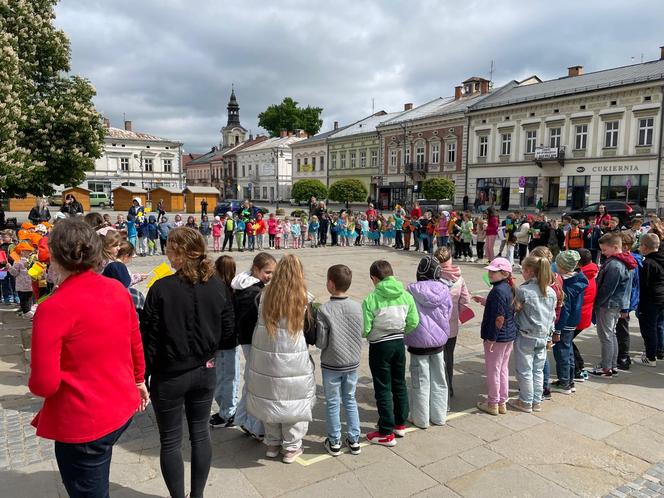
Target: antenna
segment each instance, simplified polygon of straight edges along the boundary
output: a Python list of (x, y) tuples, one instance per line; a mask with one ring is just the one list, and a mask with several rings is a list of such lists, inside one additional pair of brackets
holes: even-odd
[(493, 81), (494, 65), (494, 60), (491, 60), (490, 69), (490, 77), (489, 81), (491, 82)]

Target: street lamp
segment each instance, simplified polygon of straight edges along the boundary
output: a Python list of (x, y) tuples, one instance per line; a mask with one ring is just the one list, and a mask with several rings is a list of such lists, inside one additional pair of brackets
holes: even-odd
[(279, 186), (280, 188), (279, 179), (279, 158), (283, 158), (283, 151), (280, 145), (276, 148), (272, 151), (272, 163), (275, 164), (276, 176), (276, 208), (278, 211), (279, 207), (280, 191)]
[(406, 156), (407, 128), (408, 122), (404, 120), (400, 125), (403, 130), (403, 142), (402, 165), (404, 178), (403, 187), (403, 196), (402, 203), (406, 206), (407, 188), (407, 181), (406, 160)]

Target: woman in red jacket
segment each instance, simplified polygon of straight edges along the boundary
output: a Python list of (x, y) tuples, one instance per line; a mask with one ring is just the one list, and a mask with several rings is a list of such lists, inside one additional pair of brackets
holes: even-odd
[(487, 211), (487, 216), (488, 218), (486, 230), (486, 234), (485, 249), (487, 259), (489, 263), (495, 258), (494, 249), (495, 242), (498, 232), (499, 224), (499, 220), (497, 215), (496, 215), (494, 207), (490, 206)]
[[(60, 278), (60, 285), (53, 294), (39, 305), (33, 323), (31, 370), (29, 388), (33, 394), (45, 398), (44, 405), (33, 421), (38, 436), (55, 440), (55, 454), (64, 485), (71, 497), (108, 497), (110, 465), (113, 445), (129, 425), (135, 412), (146, 408), (149, 398), (144, 382), (144, 359), (136, 312), (130, 294), (119, 282), (102, 276), (95, 272), (102, 262), (102, 240), (82, 219), (70, 218), (59, 222), (49, 236), (51, 264)], [(100, 319), (101, 314), (114, 318), (110, 320)]]

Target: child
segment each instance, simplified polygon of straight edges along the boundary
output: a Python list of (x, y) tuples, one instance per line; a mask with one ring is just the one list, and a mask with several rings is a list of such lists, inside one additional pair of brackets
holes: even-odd
[(341, 426), (339, 410), (342, 401), (348, 426), (346, 444), (354, 456), (360, 453), (360, 421), (355, 395), (362, 345), (362, 309), (359, 303), (349, 298), (346, 294), (352, 282), (352, 272), (347, 266), (339, 264), (329, 267), (327, 273), (327, 289), (330, 294), (330, 301), (320, 307), (317, 314), (317, 331), (316, 346), (321, 349), (321, 367), (327, 411), (327, 425), (328, 435), (324, 442), (325, 449), (332, 456), (341, 455)]
[(298, 218), (294, 218), (291, 228), (292, 237), (293, 249), (299, 249), (301, 240), (301, 229), (300, 222)]
[(8, 268), (8, 272), (15, 278), (15, 288), (19, 298), (20, 308), (17, 315), (27, 318), (32, 318), (33, 314), (31, 310), (32, 306), (33, 298), (32, 280), (28, 273), (29, 265), (29, 260), (34, 252), (33, 247), (27, 242), (23, 241), (16, 245), (13, 251), (20, 258), (14, 261)]
[(658, 360), (664, 360), (664, 342), (660, 332), (664, 318), (664, 258), (660, 250), (660, 238), (654, 233), (647, 233), (640, 237), (639, 249), (644, 259), (639, 281), (641, 294), (638, 313), (640, 330), (644, 343), (645, 350), (642, 354), (641, 359), (642, 364), (646, 366), (655, 367)]
[(337, 246), (338, 244), (338, 215), (333, 213), (330, 223), (331, 245), (332, 246)]
[(481, 337), (484, 342), (486, 377), (488, 396), (486, 402), (477, 402), (477, 408), (484, 412), (495, 416), (506, 413), (506, 402), (508, 398), (509, 380), (509, 359), (516, 336), (516, 325), (514, 315), (514, 301), (515, 291), (512, 279), (512, 266), (505, 258), (494, 258), (486, 268), (492, 288), (487, 297), (474, 296), (473, 300), (485, 306), (484, 314), (481, 326)]
[(394, 217), (394, 225), (396, 241), (394, 247), (396, 249), (403, 249), (404, 245), (403, 244), (403, 229), (404, 219), (401, 215), (398, 208), (397, 212)]
[(410, 419), (415, 426), (424, 429), (428, 427), (430, 422), (435, 425), (445, 425), (447, 415), (448, 390), (445, 375), (444, 347), (448, 340), (450, 332), (450, 321), (452, 310), (452, 303), (448, 287), (440, 280), (442, 275), (439, 262), (435, 257), (426, 256), (420, 260), (416, 274), (417, 282), (408, 285), (408, 292), (413, 296), (420, 319), (418, 325), (404, 340), (410, 354), (410, 370), (412, 382), (410, 392)]
[(266, 222), (263, 218), (263, 214), (259, 212), (256, 216), (256, 222), (254, 223), (256, 243), (257, 249), (263, 251), (264, 241), (264, 236), (267, 231), (267, 226)]
[(403, 226), (404, 236), (404, 244), (403, 251), (409, 251), (410, 247), (411, 240), (413, 228), (410, 216), (406, 216)]
[(136, 219), (133, 215), (129, 214), (127, 217), (127, 239), (136, 249), (137, 245), (137, 232)]
[(136, 252), (140, 257), (144, 257), (147, 252), (147, 219), (141, 214), (135, 218), (135, 222), (137, 238), (137, 243), (133, 246), (135, 246)]
[(319, 240), (318, 235), (320, 225), (319, 224), (317, 215), (313, 215), (309, 224), (308, 228), (309, 236), (311, 239), (311, 248), (317, 248)]
[(211, 234), (211, 223), (209, 222), (208, 215), (203, 215), (201, 218), (201, 222), (199, 226), (199, 230), (205, 241), (206, 248), (209, 244), (209, 238)]
[(275, 249), (279, 250), (280, 248), (281, 250), (281, 241), (283, 234), (283, 224), (281, 220), (277, 220), (277, 224), (275, 236)]
[(147, 243), (148, 255), (156, 255), (156, 244), (159, 237), (158, 228), (155, 216), (151, 214), (148, 218), (148, 224), (146, 228), (147, 236)]
[(584, 236), (585, 238), (584, 243), (584, 247), (590, 250), (592, 256), (592, 260), (595, 264), (599, 264), (599, 240), (602, 236), (602, 232), (600, 226), (596, 224), (594, 219), (590, 218), (589, 221), (589, 226), (586, 230)]
[[(208, 424), (213, 428), (224, 428), (233, 427), (237, 405), (240, 377), (240, 356), (236, 333), (229, 336), (222, 336), (219, 348), (215, 354), (216, 384), (214, 396), (220, 411), (211, 416)], [(216, 274), (225, 285), (228, 295), (232, 297), (228, 302), (234, 302), (231, 284), (235, 276), (236, 268), (235, 262), (231, 256), (220, 256), (215, 263)], [(228, 329), (234, 330), (232, 326)]]
[(174, 220), (174, 227), (179, 227), (184, 226), (184, 222), (182, 221), (182, 217), (180, 214), (176, 214)]
[(277, 220), (272, 212), (269, 216), (267, 223), (268, 228), (269, 242), (269, 249), (275, 249), (275, 240), (277, 229)]
[(13, 264), (13, 260), (10, 254), (14, 251), (15, 245), (15, 232), (10, 229), (2, 230), (2, 241), (0, 245), (0, 250), (4, 255), (5, 264), (4, 268), (7, 272), (5, 278), (1, 280), (3, 303), (6, 305), (14, 304), (18, 304), (20, 300), (15, 288), (15, 277), (8, 272), (10, 264)]
[[(291, 234), (291, 227), (290, 218), (286, 217), (283, 224), (283, 241), (284, 249), (289, 249), (289, 241)], [(333, 243), (335, 239), (334, 235), (333, 234)]]
[(224, 239), (221, 251), (223, 252), (228, 244), (228, 248), (229, 252), (232, 252), (232, 247), (234, 235), (235, 227), (235, 223), (232, 212), (228, 211), (226, 215), (224, 223)]
[(366, 243), (369, 231), (369, 222), (366, 215), (363, 214), (360, 219), (359, 222), (361, 226), (362, 236), (362, 238), (360, 242), (360, 245), (366, 245)]
[(247, 240), (247, 246), (249, 251), (253, 252), (255, 249), (256, 227), (256, 223), (253, 217), (245, 224), (245, 229)]
[[(386, 222), (384, 236), (384, 245), (390, 247), (394, 247), (395, 234), (394, 221), (394, 217), (389, 217)], [(357, 236), (361, 236), (361, 232)]]
[(460, 227), (461, 231), (462, 255), (468, 263), (473, 261), (472, 247), (471, 249), (473, 228), (473, 224), (470, 218), (470, 214), (466, 211), (463, 215), (463, 220)]
[(568, 250), (572, 249), (576, 250), (580, 249), (584, 247), (584, 234), (580, 224), (579, 220), (573, 219), (571, 222), (571, 228), (566, 232), (565, 239), (565, 248)]
[(616, 325), (616, 333), (618, 348), (617, 368), (625, 371), (629, 370), (632, 362), (629, 355), (630, 345), (629, 323), (630, 319), (630, 313), (637, 310), (640, 297), (639, 272), (642, 265), (642, 258), (638, 251), (639, 250), (631, 251), (635, 243), (635, 237), (629, 230), (620, 232), (622, 239), (622, 244), (623, 252), (630, 253), (635, 259), (637, 267), (630, 271), (631, 279), (630, 286), (631, 288), (629, 300), (629, 304), (626, 308), (621, 310), (620, 316)]
[(118, 214), (117, 216), (117, 220), (115, 225), (115, 229), (119, 231), (126, 231), (126, 227), (127, 227), (125, 218), (122, 214)]
[(403, 336), (416, 328), (419, 323), (419, 315), (412, 295), (405, 291), (403, 284), (394, 278), (392, 268), (389, 262), (379, 259), (370, 266), (370, 277), (375, 287), (374, 291), (365, 298), (362, 305), (364, 321), (364, 335), (369, 341), (369, 364), (373, 379), (376, 403), (379, 416), (378, 430), (367, 434), (367, 439), (371, 443), (389, 446), (396, 446), (395, 436), (405, 437), (405, 424), (409, 412), (407, 390), (405, 380), (405, 354)]
[(514, 255), (517, 244), (516, 234), (512, 231), (507, 231), (506, 254), (506, 258), (514, 267)]
[(258, 317), (258, 298), (263, 288), (270, 282), (277, 261), (269, 253), (261, 252), (254, 257), (250, 270), (237, 274), (231, 283), (235, 299), (235, 316), (238, 341), (241, 346), (245, 359), (245, 380), (242, 392), (242, 396), (237, 406), (235, 422), (246, 434), (260, 441), (264, 435), (264, 430), (262, 422), (246, 412), (248, 361), (251, 355), (251, 348), (252, 338)]
[[(592, 319), (594, 302), (596, 297), (596, 277), (599, 271), (598, 267), (592, 260), (592, 254), (588, 249), (582, 248), (577, 251), (580, 256), (579, 265), (579, 269), (586, 277), (588, 281), (588, 286), (585, 291), (581, 311), (581, 317), (574, 333), (574, 339), (584, 330), (590, 327)], [(583, 382), (588, 378), (588, 374), (584, 367), (584, 360), (576, 344), (573, 342), (574, 361), (575, 365), (574, 382)]]
[(165, 255), (165, 251), (167, 239), (171, 229), (174, 228), (172, 224), (168, 222), (168, 216), (162, 216), (158, 228), (159, 238), (161, 251), (162, 255)]
[(449, 398), (454, 397), (453, 380), (454, 358), (454, 352), (459, 330), (459, 325), (465, 323), (474, 317), (474, 313), (469, 306), (470, 300), (470, 294), (459, 267), (453, 264), (452, 257), (449, 247), (445, 246), (440, 246), (436, 251), (434, 255), (440, 263), (441, 267), (441, 278), (449, 287), (452, 304), (452, 309), (450, 317), (450, 331), (448, 340), (444, 347), (444, 358)]
[(323, 212), (319, 221), (320, 226), (319, 229), (319, 245), (324, 248), (327, 244), (327, 235), (329, 228), (330, 220), (329, 215), (326, 210), (325, 212)]
[(576, 328), (580, 320), (584, 292), (589, 283), (583, 273), (575, 273), (574, 271), (580, 259), (579, 252), (572, 250), (559, 252), (556, 258), (556, 271), (562, 277), (564, 297), (560, 316), (555, 325), (555, 331), (553, 335), (553, 351), (556, 364), (557, 381), (551, 385), (552, 390), (564, 394), (570, 394), (575, 391), (574, 378), (574, 369), (573, 339)]
[(316, 386), (313, 363), (310, 359), (307, 344), (315, 342), (308, 334), (307, 325), (312, 326), (315, 335), (315, 322), (307, 319), (309, 299), (301, 263), (296, 256), (286, 254), (277, 264), (270, 285), (266, 287), (260, 300), (257, 322), (251, 344), (251, 351), (247, 364), (247, 410), (264, 423), (265, 434), (266, 456), (272, 458), (278, 456), (282, 447), (284, 452), (283, 463), (293, 463), (302, 453), (302, 439), (306, 435), (309, 423), (312, 419), (312, 406), (315, 400)]
[(236, 242), (239, 252), (244, 252), (245, 240), (246, 224), (241, 217), (240, 218), (237, 213), (234, 215), (235, 229), (235, 234)]
[(519, 398), (508, 401), (508, 405), (516, 410), (528, 413), (541, 411), (543, 387), (543, 370), (547, 352), (547, 344), (554, 329), (556, 298), (555, 292), (549, 287), (552, 277), (551, 265), (546, 258), (529, 256), (522, 261), (522, 274), (525, 282), (517, 289), (515, 299), (517, 334), (514, 347), (516, 375), (519, 386)]
[(185, 225), (186, 227), (191, 228), (195, 230), (198, 230), (198, 225), (197, 225), (194, 217), (193, 216), (189, 216)]
[(622, 247), (622, 238), (618, 232), (608, 232), (599, 239), (599, 246), (602, 254), (606, 259), (597, 278), (597, 296), (595, 302), (595, 307), (597, 330), (601, 345), (601, 365), (589, 372), (594, 375), (608, 377), (617, 374), (617, 366), (618, 348), (616, 332), (616, 325), (622, 310), (628, 308), (631, 294), (631, 271), (638, 267), (631, 253), (624, 253)]
[[(129, 272), (126, 265), (120, 258), (127, 258), (130, 260), (135, 254), (135, 248), (125, 240), (120, 240), (115, 247), (115, 250), (111, 249), (109, 255), (115, 254), (115, 258), (108, 261), (101, 274), (106, 277), (118, 280), (125, 288), (129, 288), (132, 283), (132, 277)], [(105, 240), (108, 240), (109, 236), (107, 235)]]
[(301, 241), (300, 247), (304, 248), (305, 246), (305, 241), (309, 240), (308, 237), (308, 231), (309, 219), (307, 215), (303, 214), (300, 219), (301, 237)]
[(476, 236), (477, 240), (476, 244), (477, 260), (480, 263), (484, 258), (484, 249), (486, 238), (486, 223), (482, 217), (476, 217), (474, 222)]
[(223, 224), (221, 220), (220, 216), (215, 216), (214, 221), (212, 225), (213, 249), (214, 252), (219, 252), (221, 248), (221, 235), (223, 228)]

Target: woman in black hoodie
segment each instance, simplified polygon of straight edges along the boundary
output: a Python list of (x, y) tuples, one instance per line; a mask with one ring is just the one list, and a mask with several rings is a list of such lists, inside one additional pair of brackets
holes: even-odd
[(211, 463), (211, 442), (208, 422), (215, 386), (215, 353), (224, 340), (235, 335), (234, 311), (228, 289), (215, 273), (212, 262), (207, 258), (205, 241), (199, 231), (185, 227), (179, 227), (169, 232), (166, 250), (167, 256), (176, 273), (155, 282), (148, 292), (140, 326), (143, 339), (146, 362), (146, 377), (150, 376), (149, 386), (161, 440), (160, 462), (163, 476), (172, 498), (185, 497), (183, 461), (181, 450), (183, 410), (186, 415), (191, 444), (191, 498), (202, 498)]

